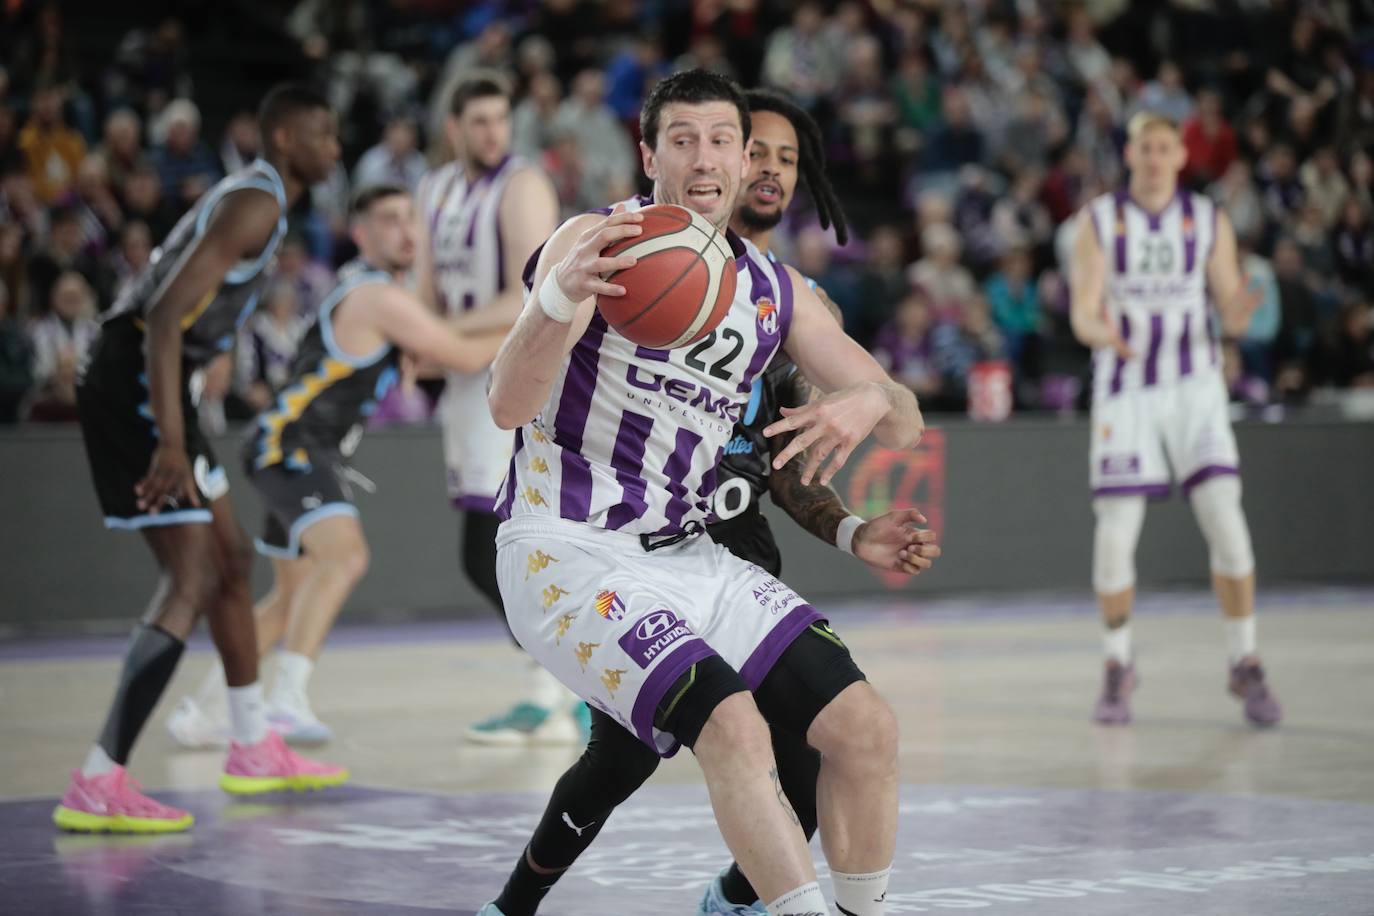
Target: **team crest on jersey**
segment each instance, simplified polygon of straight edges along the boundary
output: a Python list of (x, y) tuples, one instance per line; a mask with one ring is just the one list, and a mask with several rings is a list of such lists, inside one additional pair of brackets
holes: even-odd
[(597, 593), (594, 599), (594, 605), (597, 613), (605, 619), (618, 622), (624, 618), (626, 611), (625, 604), (615, 591), (603, 590)]
[(756, 301), (758, 312), (758, 321), (761, 328), (769, 335), (778, 333), (778, 316), (777, 305), (766, 297), (762, 297)]

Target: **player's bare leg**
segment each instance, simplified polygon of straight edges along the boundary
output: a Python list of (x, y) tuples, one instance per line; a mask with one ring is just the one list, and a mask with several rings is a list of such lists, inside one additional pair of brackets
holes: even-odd
[(1136, 676), (1132, 653), (1130, 619), (1135, 596), (1135, 553), (1145, 514), (1145, 500), (1142, 495), (1099, 497), (1092, 502), (1096, 518), (1093, 553), (1093, 581), (1103, 624), (1103, 643), (1105, 658), (1103, 687), (1094, 711), (1094, 720), (1102, 724), (1126, 724), (1131, 720), (1130, 697), (1136, 683)]

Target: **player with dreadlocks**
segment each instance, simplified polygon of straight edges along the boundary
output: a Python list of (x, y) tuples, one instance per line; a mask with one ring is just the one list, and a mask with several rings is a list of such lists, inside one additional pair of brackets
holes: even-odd
[[(913, 510), (897, 510), (868, 522), (851, 514), (830, 486), (803, 484), (797, 461), (772, 470), (771, 454), (787, 445), (764, 437), (762, 430), (781, 416), (781, 408), (806, 405), (812, 389), (789, 358), (780, 353), (755, 382), (749, 403), (719, 466), (709, 536), (735, 554), (777, 575), (782, 564), (778, 548), (758, 501), (765, 492), (807, 531), (878, 568), (919, 575), (939, 554), (934, 533), (916, 528), (926, 520)], [(560, 778), (540, 822), (499, 897), (479, 910), (478, 916), (532, 916), (548, 891), (592, 842), (614, 809), (629, 797), (653, 774), (661, 758), (609, 715), (593, 707), (591, 739), (580, 759)], [(810, 116), (782, 96), (757, 90), (746, 93), (752, 120), (750, 162), (731, 221), (731, 228), (768, 254), (773, 229), (778, 225), (800, 180), (813, 197), (818, 220), (842, 242), (848, 238), (843, 212), (826, 176), (819, 129)], [(796, 698), (806, 694), (795, 671), (774, 669), (754, 693), (761, 711), (770, 721), (779, 780), (809, 841), (818, 826), (816, 791), (820, 756), (805, 740), (810, 714)], [(767, 913), (738, 864), (732, 863), (708, 888), (697, 912), (733, 916)], [(821, 671), (830, 662), (827, 652), (840, 638), (822, 621), (800, 636), (807, 663)], [(838, 884), (845, 878), (879, 877), (837, 875), (837, 903), (854, 901), (857, 885), (846, 899)], [(850, 662), (850, 676), (863, 677)], [(838, 313), (819, 288), (817, 294)]]

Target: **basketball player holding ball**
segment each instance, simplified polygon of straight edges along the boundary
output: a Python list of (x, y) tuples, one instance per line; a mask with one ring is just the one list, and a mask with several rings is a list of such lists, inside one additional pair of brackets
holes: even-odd
[[(796, 433), (772, 461), (777, 469), (807, 451), (801, 480), (827, 483), (870, 432), (888, 448), (910, 447), (924, 427), (913, 394), (890, 381), (874, 360), (842, 332), (798, 273), (773, 263), (726, 227), (748, 164), (749, 111), (737, 86), (717, 75), (695, 70), (670, 76), (655, 87), (642, 110), (642, 159), (656, 203), (677, 205), (705, 218), (734, 255), (735, 293), (716, 327), (699, 317), (718, 300), (672, 294), (679, 271), (635, 276), (636, 298), (657, 313), (622, 335), (597, 308), (597, 299), (628, 293), (613, 274), (635, 267), (635, 245), (610, 258), (602, 251), (623, 238), (650, 239), (638, 199), (619, 204), (609, 216), (577, 216), (555, 231), (528, 271), (533, 294), (495, 362), (489, 401), (495, 422), (516, 431), (514, 452), (500, 498), (497, 570), (510, 626), (526, 650), (593, 706), (616, 719), (662, 756), (688, 745), (703, 769), (721, 834), (774, 916), (827, 911), (799, 822), (778, 783), (768, 727), (750, 693), (776, 665), (786, 665), (797, 638), (825, 617), (779, 580), (702, 538), (716, 464), (758, 374), (781, 348), (825, 395), (765, 429), (766, 434)], [(880, 913), (895, 845), (897, 806), (896, 726), (893, 714), (836, 640), (832, 668), (850, 670), (843, 687), (833, 675), (807, 687), (812, 709), (786, 711), (823, 756), (817, 805), (822, 844), (836, 882), (836, 904), (865, 916)], [(707, 263), (707, 290), (718, 290), (708, 251), (716, 238), (693, 225), (671, 233), (698, 256), (686, 273)], [(682, 338), (713, 341), (705, 349), (652, 346)]]
[[(877, 568), (917, 575), (941, 555), (933, 533), (913, 527), (926, 521), (913, 510), (896, 510), (866, 523), (851, 515), (831, 486), (802, 484), (796, 461), (770, 474), (771, 454), (786, 438), (770, 443), (761, 432), (780, 417), (780, 408), (806, 405), (813, 389), (785, 355), (778, 355), (754, 382), (748, 404), (717, 471), (718, 482), (706, 535), (736, 556), (779, 576), (783, 559), (759, 504), (766, 493), (806, 530)], [(596, 838), (618, 805), (628, 799), (656, 770), (661, 758), (607, 714), (593, 709), (590, 741), (578, 760), (559, 779), (539, 823), (497, 898), (478, 911), (478, 916), (534, 916), (548, 892)], [(822, 227), (832, 226), (841, 245), (847, 237), (844, 215), (827, 178), (820, 130), (806, 112), (775, 93), (753, 89), (746, 94), (752, 123), (749, 166), (730, 225), (767, 255), (772, 233), (791, 201), (799, 180), (808, 187)], [(821, 758), (787, 723), (770, 722), (779, 780), (809, 840), (817, 828), (816, 786)], [(750, 916), (767, 912), (737, 864), (730, 864), (707, 888), (697, 910), (698, 916)], [(754, 694), (761, 711), (777, 708), (781, 696), (795, 693), (797, 682), (794, 671), (775, 666)], [(799, 638), (822, 665), (836, 636), (825, 624), (816, 624)], [(797, 645), (788, 655), (796, 660), (808, 649)]]

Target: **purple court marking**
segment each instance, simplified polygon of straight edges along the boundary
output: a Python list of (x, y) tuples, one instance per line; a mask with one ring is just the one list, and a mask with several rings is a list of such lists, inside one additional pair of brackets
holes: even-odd
[[(960, 594), (956, 597), (936, 594), (915, 598), (908, 594), (837, 599), (818, 597), (813, 602), (818, 611), (841, 629), (877, 625), (955, 621), (972, 625), (1035, 617), (1097, 617), (1095, 598), (1086, 591), (1065, 592)], [(455, 621), (414, 620), (386, 623), (342, 623), (330, 636), (330, 648), (500, 640), (510, 640), (505, 625), (489, 612)], [(126, 645), (132, 622), (113, 633), (58, 637), (0, 638), (0, 663), (68, 658), (119, 657)], [(1295, 606), (1367, 613), (1374, 608), (1374, 587), (1356, 585), (1307, 587), (1286, 586), (1264, 587), (1257, 595), (1258, 611), (1291, 609)], [(1216, 615), (1215, 601), (1210, 592), (1192, 589), (1150, 589), (1137, 597), (1137, 613), (1175, 616)], [(210, 639), (202, 632), (193, 637), (188, 646), (192, 652), (212, 652)]]
[[(1029, 916), (1110, 916), (1179, 911), (1193, 916), (1367, 914), (1374, 895), (1374, 806), (1282, 798), (1000, 787), (905, 786), (896, 867), (887, 899), (888, 914), (970, 909)], [(498, 891), (535, 822), (545, 796), (533, 793), (447, 796), (354, 787), (297, 800), (240, 803), (213, 792), (165, 793), (166, 799), (193, 809), (199, 822), (190, 834), (159, 838), (113, 838), (60, 834), (48, 822), (52, 799), (0, 803), (6, 825), (0, 894), (10, 912), (72, 915), (186, 912), (203, 916), (315, 914), (471, 913)], [(703, 788), (647, 789), (618, 812), (597, 841), (551, 893), (541, 911), (548, 916), (595, 916), (608, 912), (691, 913), (703, 887), (728, 860)], [(824, 887), (829, 884), (817, 843), (814, 848)]]

